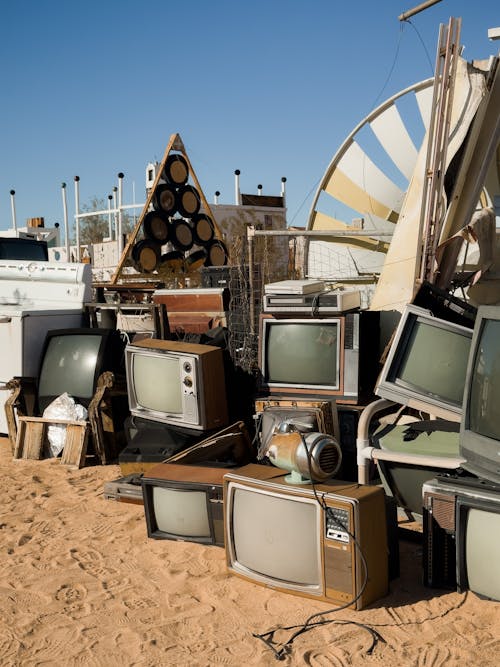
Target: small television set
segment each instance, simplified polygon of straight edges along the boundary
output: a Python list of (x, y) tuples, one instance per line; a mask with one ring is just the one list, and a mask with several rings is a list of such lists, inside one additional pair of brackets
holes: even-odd
[(407, 305), (397, 326), (390, 349), (375, 388), (375, 394), (381, 397), (446, 420), (459, 422), (462, 413), (463, 393), (472, 335), (472, 329), (452, 322), (435, 317), (428, 311), (417, 306)]
[(467, 471), (500, 485), (500, 411), (498, 405), (498, 398), (500, 394), (500, 306), (480, 306), (477, 314), (465, 384), (463, 408), (463, 418), (461, 424), (459, 446), (460, 453), (466, 461), (463, 466)]
[(308, 317), (301, 313), (289, 313), (285, 316), (260, 314), (259, 363), (262, 391), (276, 395), (302, 397), (323, 397), (334, 398), (338, 403), (355, 404), (373, 395), (373, 390), (379, 367), (379, 312), (362, 311), (329, 317)]
[(41, 364), (38, 379), (37, 397), (39, 414), (43, 414), (46, 407), (59, 396), (66, 392), (78, 403), (88, 407), (96, 389), (99, 375), (105, 371), (110, 371), (118, 375), (124, 376), (124, 357), (125, 343), (118, 330), (94, 328), (68, 328), (51, 330), (47, 332), (41, 356)]
[(228, 468), (162, 463), (150, 468), (141, 479), (144, 509), (149, 538), (187, 541), (223, 546), (224, 542), (223, 515), (223, 477)]
[(386, 594), (388, 589), (388, 549), (385, 495), (381, 487), (332, 480), (312, 486), (289, 483), (284, 479), (288, 471), (264, 465), (251, 464), (226, 473), (224, 480), (224, 513), (225, 547), (228, 571), (249, 581), (281, 591), (360, 609)]
[(498, 564), (500, 557), (500, 490), (489, 494), (482, 493), (480, 497), (475, 498), (471, 496), (458, 496), (456, 504), (456, 546), (457, 584), (460, 591), (470, 590), (482, 597), (500, 601), (500, 571)]
[(126, 346), (125, 355), (127, 386), (130, 411), (132, 415), (156, 421), (202, 431), (223, 427), (229, 423), (226, 390), (223, 349), (215, 346), (171, 340), (145, 339)]

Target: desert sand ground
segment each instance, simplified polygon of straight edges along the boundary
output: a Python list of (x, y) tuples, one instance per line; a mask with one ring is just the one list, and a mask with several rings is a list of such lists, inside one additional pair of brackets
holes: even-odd
[[(226, 571), (224, 550), (219, 547), (148, 539), (142, 507), (103, 498), (103, 483), (120, 477), (120, 466), (92, 466), (70, 471), (57, 460), (13, 461), (6, 438), (0, 439), (0, 493), (0, 665), (6, 666), (190, 666), (242, 667), (248, 665), (268, 666), (278, 662), (272, 651), (254, 635), (279, 627), (299, 626), (312, 614), (329, 609), (330, 605), (270, 590), (237, 578)], [(357, 665), (437, 667), (497, 667), (500, 663), (500, 604), (480, 599), (474, 594), (432, 590), (422, 586), (421, 547), (418, 540), (400, 540), (401, 575), (391, 581), (389, 594), (364, 610), (333, 612), (326, 617), (338, 621), (298, 635), (281, 664), (317, 667), (339, 667)], [(366, 625), (381, 636), (371, 652), (372, 636), (365, 628), (345, 621)], [(277, 642), (285, 642), (294, 630), (281, 630), (274, 635)]]

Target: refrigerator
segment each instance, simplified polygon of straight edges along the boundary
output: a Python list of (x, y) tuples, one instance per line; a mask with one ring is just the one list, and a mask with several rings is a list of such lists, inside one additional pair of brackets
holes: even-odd
[(46, 331), (53, 329), (79, 327), (83, 325), (84, 303), (91, 301), (92, 281), (90, 264), (16, 260), (0, 260), (0, 434), (7, 434), (8, 428), (5, 413), (5, 403), (10, 393), (5, 384), (15, 376), (37, 377)]

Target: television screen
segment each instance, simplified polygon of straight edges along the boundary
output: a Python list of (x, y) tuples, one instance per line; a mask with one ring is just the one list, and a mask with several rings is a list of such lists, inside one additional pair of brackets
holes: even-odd
[(365, 486), (334, 480), (315, 485), (316, 496), (311, 486), (286, 482), (286, 471), (278, 468), (255, 464), (250, 464), (224, 475), (224, 517), (226, 560), (230, 572), (258, 584), (298, 595), (347, 605), (359, 609), (387, 592), (388, 578), (387, 529), (384, 493), (380, 487)]
[(412, 305), (406, 307), (398, 326), (386, 361), (374, 392), (379, 396), (442, 418), (459, 422), (462, 409), (463, 391), (472, 335), (472, 329), (434, 317), (430, 312)]
[[(235, 559), (255, 575), (271, 578), (276, 581), (292, 582), (299, 587), (310, 587), (312, 592), (320, 592), (322, 587), (319, 537), (320, 533), (319, 524), (321, 510), (316, 501), (302, 498), (296, 500), (271, 494), (267, 495), (254, 489), (235, 486), (232, 499), (234, 513), (239, 519), (235, 522), (232, 538)], [(260, 541), (257, 549), (254, 539), (257, 533), (268, 534), (272, 539)]]
[(223, 501), (222, 482), (226, 468), (218, 467), (162, 463), (150, 468), (141, 480), (148, 536), (155, 539), (190, 541), (221, 546), (224, 542), (223, 529)]
[(177, 341), (150, 339), (145, 339), (126, 346), (126, 372), (130, 412), (136, 416), (173, 425), (200, 430), (208, 430), (226, 426), (229, 420), (228, 415), (223, 352), (219, 347)]
[(457, 502), (457, 525), (456, 529), (457, 545), (457, 582), (460, 590), (470, 590), (481, 596), (495, 600), (500, 600), (500, 571), (497, 565), (500, 559), (500, 507), (498, 499), (496, 501), (474, 500), (458, 497)]
[(335, 389), (339, 387), (339, 378), (340, 324), (339, 320), (319, 321), (309, 320), (286, 321), (275, 320), (272, 325), (267, 327), (265, 334), (266, 355), (264, 362), (264, 372), (266, 380), (270, 385), (289, 384), (300, 386), (321, 387), (329, 386)]
[(38, 405), (40, 413), (56, 398), (66, 392), (78, 402), (88, 407), (95, 391), (99, 375), (107, 370), (117, 373), (123, 373), (123, 353), (125, 345), (118, 331), (105, 329), (76, 329), (52, 330), (47, 333), (43, 351), (38, 384)]
[(135, 390), (138, 403), (146, 409), (160, 412), (177, 413), (182, 413), (182, 385), (178, 382), (172, 382), (172, 377), (178, 378), (180, 374), (180, 359), (176, 357), (163, 356), (157, 357), (142, 355), (137, 355), (134, 359), (132, 374), (132, 380)]
[(182, 490), (157, 486), (152, 489), (153, 510), (158, 531), (168, 534), (194, 539), (198, 538), (205, 539), (209, 538), (211, 534), (207, 506), (206, 492), (193, 490)]
[(474, 474), (500, 484), (500, 412), (498, 408), (498, 399), (500, 388), (500, 307), (490, 306), (483, 306), (478, 309), (465, 385), (464, 404), (464, 418), (461, 425), (460, 440), (460, 453), (467, 460), (463, 467)]

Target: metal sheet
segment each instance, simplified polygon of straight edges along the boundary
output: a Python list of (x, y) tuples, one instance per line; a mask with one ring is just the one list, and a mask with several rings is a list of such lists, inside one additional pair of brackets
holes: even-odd
[(409, 134), (396, 106), (392, 105), (385, 110), (382, 114), (373, 119), (370, 125), (376, 136), (391, 159), (404, 176), (410, 181), (418, 155), (418, 151)]

